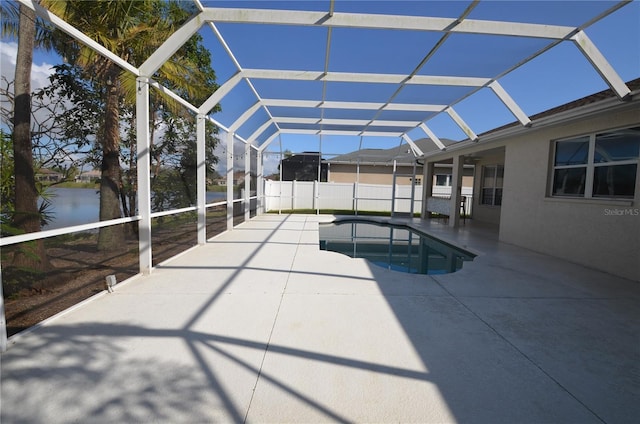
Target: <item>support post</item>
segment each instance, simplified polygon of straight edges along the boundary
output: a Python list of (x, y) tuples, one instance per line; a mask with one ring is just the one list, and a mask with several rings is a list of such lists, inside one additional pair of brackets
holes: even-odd
[(233, 200), (233, 188), (234, 190), (233, 182), (233, 178), (234, 168), (233, 163), (234, 133), (232, 132), (227, 133), (226, 160), (227, 164), (226, 175), (227, 197), (227, 230), (232, 230), (234, 225), (233, 224), (233, 211), (234, 207)]
[(0, 265), (0, 352), (5, 352), (7, 348), (7, 332), (5, 311), (4, 304), (4, 298), (2, 282), (2, 273), (1, 262)]
[(205, 117), (203, 114), (198, 114), (196, 118), (197, 120), (197, 203), (198, 216), (197, 227), (197, 236), (198, 244), (202, 245), (206, 243), (206, 217), (207, 213), (206, 206), (206, 157), (205, 146), (206, 142)]
[(435, 169), (435, 163), (425, 161), (423, 168), (423, 194), (421, 216), (422, 219), (429, 219), (429, 212), (427, 208), (428, 200), (433, 194), (433, 181)]
[[(359, 156), (357, 160), (356, 173), (356, 180), (354, 184), (354, 203), (353, 205), (355, 212), (356, 217), (358, 215), (359, 203), (358, 205), (359, 199), (359, 190), (360, 168), (360, 158)], [(360, 148), (361, 150), (362, 140), (362, 136), (361, 139)]]
[(149, 125), (149, 79), (145, 77), (137, 77), (136, 104), (137, 157), (137, 186), (138, 214), (142, 217), (138, 223), (139, 227), (139, 269), (142, 274), (149, 274), (152, 270), (151, 220), (151, 199), (150, 176), (150, 147), (151, 143)]
[(291, 191), (291, 210), (295, 211), (297, 206), (296, 202), (297, 194), (297, 180), (294, 179), (292, 182)]
[(393, 165), (393, 172), (392, 183), (391, 204), (391, 217), (393, 218), (395, 214), (396, 189), (396, 169), (397, 162), (394, 158)]
[(417, 164), (415, 159), (414, 159), (411, 185), (410, 208), (410, 219), (413, 219), (414, 215), (415, 199), (416, 177), (416, 172)]
[(250, 182), (251, 162), (251, 146), (248, 142), (245, 145), (245, 164), (244, 187), (244, 220), (247, 221), (250, 219), (250, 202), (251, 186)]
[(265, 207), (264, 189), (263, 152), (259, 149), (256, 154), (257, 154), (257, 208), (257, 214), (263, 214)]
[(452, 172), (450, 209), (449, 224), (450, 227), (458, 227), (460, 220), (460, 211), (461, 197), (462, 181), (464, 161), (464, 156), (455, 155), (453, 159)]

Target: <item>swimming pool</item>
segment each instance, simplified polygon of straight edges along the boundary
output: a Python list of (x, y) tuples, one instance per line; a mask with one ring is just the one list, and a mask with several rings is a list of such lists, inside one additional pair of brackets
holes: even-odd
[(442, 274), (454, 272), (462, 268), (464, 261), (471, 261), (476, 256), (471, 253), (458, 248), (428, 235), (407, 227), (396, 225), (359, 221), (343, 221), (325, 224), (320, 224), (319, 230), (320, 240), (320, 249), (337, 252), (355, 258), (363, 258), (378, 266), (397, 271), (418, 274)]

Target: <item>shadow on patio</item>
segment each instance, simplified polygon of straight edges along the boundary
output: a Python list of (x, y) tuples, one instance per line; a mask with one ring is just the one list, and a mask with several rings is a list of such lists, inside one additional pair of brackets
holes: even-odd
[(158, 267), (151, 276), (138, 278), (16, 340), (2, 359), (2, 422), (313, 422), (629, 422), (639, 413), (634, 393), (638, 393), (638, 288), (629, 282), (493, 241), (495, 247), (455, 274), (436, 276), (403, 275), (318, 249), (317, 223), (321, 216), (264, 216), (257, 218)]

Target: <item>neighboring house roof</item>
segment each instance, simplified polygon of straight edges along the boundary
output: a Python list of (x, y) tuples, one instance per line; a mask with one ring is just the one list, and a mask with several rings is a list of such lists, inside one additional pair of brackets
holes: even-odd
[[(397, 165), (412, 165), (416, 158), (407, 144), (403, 143), (402, 145), (388, 149), (363, 149), (336, 156), (323, 162), (334, 164), (355, 164), (359, 162), (363, 165), (388, 165), (392, 164), (395, 158)], [(603, 100), (616, 97), (612, 89), (608, 89), (530, 116), (532, 122), (564, 112), (579, 108)], [(428, 138), (425, 138), (413, 141), (425, 154), (439, 152), (439, 148)], [(522, 126), (520, 122), (516, 121), (480, 134), (480, 136), (485, 136), (509, 128)], [(640, 78), (629, 81), (626, 83), (632, 93), (637, 92), (640, 88)], [(439, 140), (446, 146), (458, 143), (458, 142), (448, 139)]]
[[(363, 149), (337, 156), (331, 159), (324, 161), (333, 164), (356, 164), (359, 160), (361, 164), (387, 165), (393, 163), (394, 159), (396, 160), (398, 165), (412, 165), (416, 158), (412, 152), (408, 144), (404, 143), (394, 148), (386, 149)], [(422, 138), (413, 142), (425, 153), (439, 149), (430, 139)], [(446, 139), (439, 140), (446, 146), (456, 142), (455, 141)]]
[(79, 176), (101, 176), (101, 171), (99, 170), (89, 170), (91, 171), (86, 171), (79, 174)]
[(62, 175), (62, 173), (46, 168), (40, 168), (36, 173), (36, 174), (45, 175)]

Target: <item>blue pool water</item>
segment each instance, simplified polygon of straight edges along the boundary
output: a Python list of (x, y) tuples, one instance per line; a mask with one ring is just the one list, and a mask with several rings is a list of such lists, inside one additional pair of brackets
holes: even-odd
[(454, 272), (462, 268), (464, 261), (471, 261), (476, 256), (471, 253), (455, 247), (433, 237), (406, 227), (393, 225), (359, 221), (342, 221), (337, 223), (319, 224), (320, 249), (341, 253), (354, 258), (364, 258), (376, 265), (392, 270), (409, 273), (426, 274), (442, 274)]

